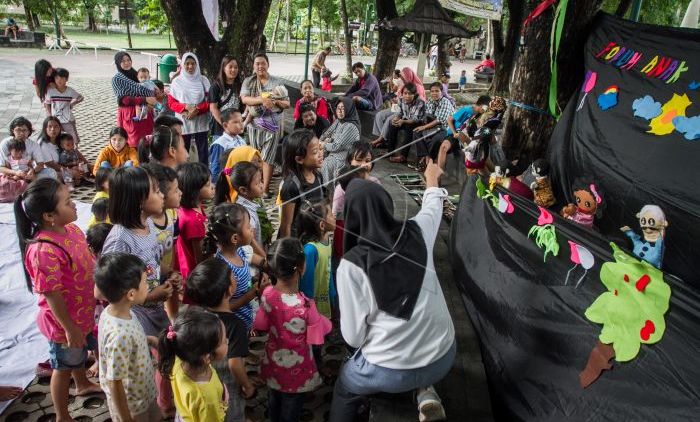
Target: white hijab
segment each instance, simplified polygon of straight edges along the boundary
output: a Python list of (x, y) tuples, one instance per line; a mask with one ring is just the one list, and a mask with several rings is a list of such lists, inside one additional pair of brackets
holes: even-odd
[[(181, 57), (182, 68), (180, 74), (172, 82), (170, 90), (170, 94), (179, 102), (185, 104), (199, 104), (205, 99), (205, 95), (208, 91), (210, 87), (208, 79), (201, 74), (200, 67), (198, 59), (194, 53), (188, 52)], [(186, 72), (184, 68), (185, 61), (191, 57), (195, 62), (195, 70), (193, 74)]]

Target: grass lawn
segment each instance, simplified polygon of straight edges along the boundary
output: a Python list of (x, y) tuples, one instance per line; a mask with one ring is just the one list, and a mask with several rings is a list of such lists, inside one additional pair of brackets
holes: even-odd
[[(96, 33), (89, 32), (79, 29), (66, 27), (64, 30), (68, 39), (87, 44), (116, 48), (128, 48), (128, 42), (126, 33), (108, 32), (101, 31)], [(132, 45), (134, 49), (144, 48), (163, 49), (171, 48), (168, 39), (168, 34), (155, 34), (133, 33), (131, 35), (132, 41)], [(44, 27), (43, 30), (52, 35), (54, 34), (53, 28)], [(175, 48), (175, 42), (171, 37), (172, 49)]]

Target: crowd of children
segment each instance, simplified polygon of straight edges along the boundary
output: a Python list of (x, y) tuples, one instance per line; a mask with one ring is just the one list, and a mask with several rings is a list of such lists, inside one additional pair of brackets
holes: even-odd
[[(254, 396), (257, 389), (245, 370), (249, 337), (263, 331), (268, 334), (264, 357), (260, 359), (261, 375), (268, 388), (268, 415), (271, 421), (299, 421), (306, 392), (316, 390), (327, 373), (322, 366), (321, 348), (338, 317), (338, 296), (334, 274), (343, 253), (344, 192), (353, 179), (369, 179), (373, 161), (370, 145), (359, 141), (347, 147), (334, 172), (338, 179), (323, 178), (324, 147), (311, 129), (297, 129), (286, 139), (283, 151), (283, 181), (279, 191), (280, 225), (275, 243), (264, 231), (263, 179), (261, 154), (242, 138), (244, 122), (239, 109), (227, 109), (219, 113), (224, 134), (211, 144), (209, 165), (190, 161), (179, 119), (163, 115), (156, 120), (154, 132), (133, 148), (123, 127), (114, 127), (90, 172), (84, 157), (77, 150), (79, 139), (71, 109), (83, 97), (66, 85), (69, 72), (55, 69), (55, 86), (48, 87), (45, 102), (51, 115), (46, 120), (38, 143), (28, 138), (32, 125), (25, 119), (11, 124), (12, 139), (0, 144), (2, 178), (25, 184), (12, 197), (29, 290), (39, 295), (38, 326), (50, 343), (51, 393), (58, 421), (70, 421), (68, 387), (72, 377), (79, 395), (104, 391), (113, 421), (149, 421), (172, 416), (178, 421), (245, 421), (245, 400)], [(95, 191), (86, 235), (75, 223), (77, 214), (65, 175), (88, 174), (94, 179)], [(91, 354), (96, 362), (89, 374), (99, 377), (99, 386), (90, 382), (84, 368)], [(58, 169), (63, 177), (37, 177), (43, 169)], [(49, 161), (41, 149), (54, 147), (58, 159)], [(143, 85), (151, 83), (145, 71), (137, 72)]]
[[(183, 139), (174, 127), (159, 126), (148, 143), (140, 146), (141, 164), (135, 150), (127, 145), (123, 129), (115, 128), (94, 169), (95, 191), (87, 236), (74, 224), (78, 216), (67, 186), (56, 178), (38, 178), (16, 197), (15, 210), (29, 288), (40, 296), (39, 330), (50, 340), (52, 374), (51, 391), (58, 420), (70, 420), (68, 409), (68, 385), (72, 376), (80, 394), (104, 390), (112, 419), (146, 421), (177, 414), (177, 420), (245, 420), (245, 400), (255, 395), (255, 387), (244, 370), (250, 333), (263, 330), (269, 334), (261, 371), (269, 389), (269, 413), (271, 420), (299, 420), (304, 394), (320, 386), (321, 346), (331, 329), (331, 317), (337, 308), (331, 236), (336, 229), (336, 213), (341, 207), (343, 187), (335, 187), (336, 197), (332, 203), (318, 171), (323, 160), (317, 137), (304, 128), (293, 133), (285, 148), (285, 176), (281, 192), (283, 214), (279, 240), (271, 245), (261, 237), (260, 198), (263, 194), (260, 162), (239, 137), (241, 130), (240, 112), (222, 112), (223, 129), (233, 143), (221, 143), (217, 193), (211, 181), (215, 170), (176, 153)], [(355, 177), (368, 177), (372, 151), (359, 142), (348, 153), (345, 182)], [(16, 140), (9, 144), (8, 164), (21, 171), (23, 143)], [(93, 372), (99, 376), (100, 386), (90, 383), (84, 370), (90, 351), (98, 362)], [(207, 216), (205, 205), (216, 196), (218, 201)], [(61, 141), (61, 151), (71, 151), (69, 143)], [(64, 133), (57, 140), (73, 137)], [(237, 193), (231, 201), (229, 189)]]

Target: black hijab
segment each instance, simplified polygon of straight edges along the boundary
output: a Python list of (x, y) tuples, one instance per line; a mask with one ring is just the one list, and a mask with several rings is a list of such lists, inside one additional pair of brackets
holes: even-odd
[(333, 109), (337, 120), (337, 110), (338, 104), (343, 103), (345, 110), (345, 115), (343, 119), (338, 119), (341, 123), (353, 123), (361, 132), (361, 125), (359, 115), (354, 103), (350, 97), (342, 97), (339, 99), (335, 99), (333, 105)]
[(422, 286), (427, 260), (427, 249), (420, 228), (415, 221), (409, 220), (402, 222), (395, 219), (393, 213), (394, 209), (391, 197), (378, 183), (355, 178), (348, 186), (345, 196), (344, 215), (345, 215), (344, 258), (363, 269), (368, 277), (379, 309), (393, 316), (408, 320), (411, 316)]
[(131, 60), (131, 56), (127, 52), (121, 51), (116, 53), (114, 57), (115, 64), (118, 72), (122, 74), (135, 82), (139, 83), (138, 79), (138, 75), (136, 71), (132, 68), (127, 71), (121, 68), (121, 62), (124, 56), (128, 56)]

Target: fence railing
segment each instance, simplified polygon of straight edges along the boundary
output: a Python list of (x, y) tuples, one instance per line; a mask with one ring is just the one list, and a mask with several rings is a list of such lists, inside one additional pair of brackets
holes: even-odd
[[(78, 41), (60, 37), (56, 37), (55, 35), (47, 34), (47, 37), (53, 40), (52, 44), (47, 48), (50, 50), (64, 50), (60, 45), (59, 41), (67, 43), (68, 47), (65, 55), (73, 54), (74, 55), (84, 53), (79, 48), (91, 49), (94, 51), (94, 55), (97, 60), (98, 57), (97, 50), (127, 51), (125, 49), (87, 43), (82, 41)], [(134, 50), (131, 50), (130, 53), (135, 53), (148, 56), (149, 62), (149, 71), (153, 72), (154, 58), (156, 66), (162, 56), (158, 54)]]

